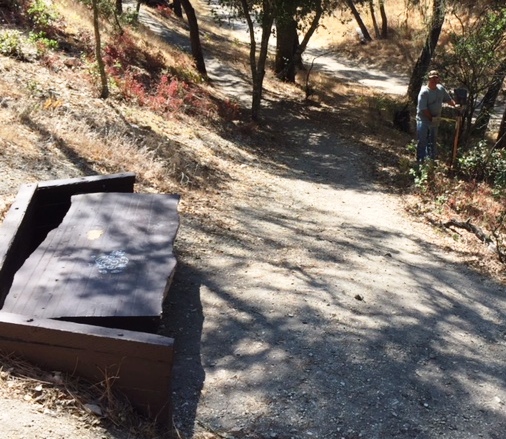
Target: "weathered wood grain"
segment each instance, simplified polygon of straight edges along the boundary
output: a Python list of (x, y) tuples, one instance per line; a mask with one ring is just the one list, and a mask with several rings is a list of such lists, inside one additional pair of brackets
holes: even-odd
[(72, 196), (72, 205), (60, 226), (50, 232), (45, 240), (30, 256), (16, 274), (10, 291), (5, 300), (3, 311), (40, 318), (103, 317), (153, 317), (161, 315), (163, 300), (176, 265), (172, 246), (178, 229), (179, 219), (177, 211), (178, 197), (173, 195), (109, 193), (97, 193)]
[(30, 318), (0, 311), (0, 351), (9, 354), (14, 354), (47, 370), (58, 371), (85, 378), (93, 384), (99, 384), (107, 378), (113, 378), (113, 389), (124, 394), (138, 411), (162, 423), (167, 423), (170, 419), (170, 394), (174, 339), (152, 334), (99, 327), (45, 319)]

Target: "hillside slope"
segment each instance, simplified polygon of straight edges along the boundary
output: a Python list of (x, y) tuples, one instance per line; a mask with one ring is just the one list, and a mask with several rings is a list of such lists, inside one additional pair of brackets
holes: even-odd
[[(161, 116), (114, 93), (107, 101), (99, 100), (86, 64), (76, 54), (59, 53), (48, 62), (22, 62), (0, 56), (0, 170), (5, 177), (0, 181), (1, 210), (5, 212), (22, 182), (131, 170), (138, 175), (137, 191), (181, 193), (181, 226), (176, 243), (179, 266), (165, 310), (163, 334), (175, 337), (177, 345), (174, 388), (175, 426), (182, 437), (294, 438), (323, 437), (475, 438), (483, 434), (495, 439), (504, 432), (506, 391), (503, 375), (506, 307), (503, 284), (468, 268), (483, 256), (453, 245), (453, 239), (404, 214), (401, 197), (389, 186), (391, 170), (399, 163), (394, 149), (405, 146), (410, 136), (390, 131), (384, 136), (382, 114), (374, 107), (358, 107), (358, 101), (384, 102), (388, 97), (368, 99), (353, 89), (356, 100), (348, 99), (329, 77), (318, 83), (326, 96), (307, 101), (301, 89), (267, 80), (263, 125), (253, 125), (222, 91), (202, 84), (211, 101), (225, 103), (232, 117), (195, 117), (182, 113)], [(18, 379), (3, 373), (1, 413), (19, 412), (15, 424), (2, 423), (3, 438), (17, 438), (150, 438), (152, 433), (131, 431), (125, 418), (101, 424), (68, 394), (38, 399), (40, 381)], [(247, 75), (242, 58), (225, 57), (219, 33), (207, 50), (221, 50), (222, 67)], [(42, 378), (43, 395), (55, 386)], [(189, 59), (177, 51), (171, 54), (183, 64)], [(168, 18), (172, 31), (180, 25), (177, 20)], [(5, 361), (5, 369), (17, 370)]]

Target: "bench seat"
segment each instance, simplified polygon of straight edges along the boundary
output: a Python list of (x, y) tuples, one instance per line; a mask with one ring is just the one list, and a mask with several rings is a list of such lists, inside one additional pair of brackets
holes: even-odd
[(60, 225), (48, 233), (47, 237), (28, 258), (15, 275), (12, 286), (5, 299), (3, 311), (40, 318), (51, 318), (56, 319), (127, 317), (160, 317), (162, 310), (162, 302), (168, 290), (176, 264), (173, 245), (179, 224), (177, 209), (179, 197), (175, 195), (124, 193), (107, 193), (72, 195), (70, 208)]

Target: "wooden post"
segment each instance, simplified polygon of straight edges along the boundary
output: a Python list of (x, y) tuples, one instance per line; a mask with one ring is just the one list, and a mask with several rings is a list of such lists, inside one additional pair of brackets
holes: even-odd
[(450, 165), (450, 170), (453, 169), (456, 160), (460, 135), (461, 128), (462, 122), (462, 113), (459, 109), (459, 113), (456, 119), (455, 132), (454, 138), (453, 147), (452, 159)]

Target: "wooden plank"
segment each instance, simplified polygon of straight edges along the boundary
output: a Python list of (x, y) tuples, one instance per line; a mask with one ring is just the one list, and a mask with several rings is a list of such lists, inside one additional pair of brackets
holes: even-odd
[(35, 199), (35, 208), (38, 212), (37, 219), (33, 226), (37, 233), (41, 238), (37, 244), (38, 246), (45, 237), (49, 231), (55, 228), (60, 224), (70, 207), (71, 201), (71, 196), (79, 194), (102, 192), (119, 192), (132, 193), (134, 189), (135, 177), (135, 173), (118, 173), (120, 174), (100, 175), (47, 181), (39, 182)]
[(63, 179), (44, 181), (38, 183), (39, 195), (41, 198), (47, 196), (50, 200), (59, 199), (68, 199), (73, 195), (85, 193), (104, 192), (133, 192), (135, 177), (135, 173), (117, 173), (119, 174), (100, 175)]
[(33, 319), (0, 311), (0, 351), (9, 354), (13, 353), (46, 370), (56, 370), (82, 377), (93, 383), (101, 383), (106, 376), (115, 378), (113, 388), (125, 395), (137, 410), (161, 423), (168, 423), (170, 419), (170, 385), (173, 360), (174, 339), (158, 335), (99, 327), (45, 319)]
[(121, 173), (111, 175), (82, 177), (70, 179), (48, 181), (37, 184), (30, 184), (22, 185), (0, 228), (0, 308), (2, 307), (6, 296), (10, 289), (14, 275), (29, 255), (43, 240), (49, 231), (60, 224), (70, 205), (70, 199), (73, 194), (104, 191), (111, 192), (133, 192), (135, 180), (135, 173)]
[(0, 228), (0, 308), (3, 305), (5, 298), (9, 291), (16, 271), (21, 267), (27, 257), (33, 249), (33, 243), (34, 239), (32, 229), (33, 218), (35, 210), (33, 201), (37, 188), (37, 184), (22, 185)]
[(172, 247), (179, 225), (177, 206), (179, 197), (175, 195), (145, 194), (97, 193), (72, 196), (72, 205), (60, 226), (49, 233), (46, 239), (33, 253), (15, 275), (10, 291), (5, 300), (3, 311), (41, 318), (104, 317), (161, 316), (163, 300), (176, 265)]

